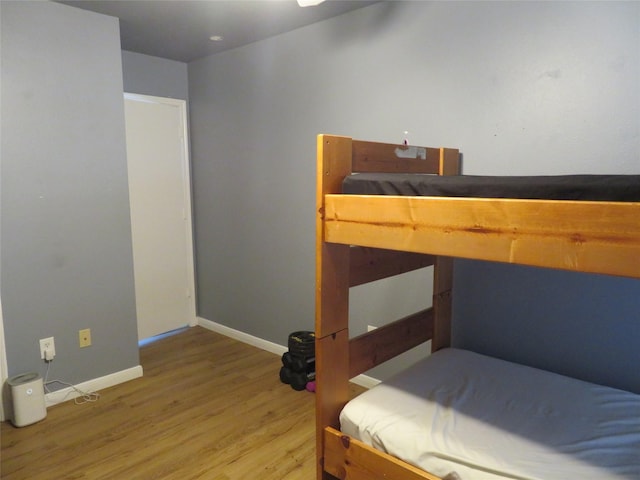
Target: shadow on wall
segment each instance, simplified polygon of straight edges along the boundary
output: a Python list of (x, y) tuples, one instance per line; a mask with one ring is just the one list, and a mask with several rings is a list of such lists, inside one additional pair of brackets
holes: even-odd
[(357, 11), (357, 22), (351, 22), (351, 28), (342, 28), (339, 22), (324, 22), (332, 28), (325, 28), (324, 32), (327, 34), (326, 40), (330, 47), (342, 47), (347, 46), (352, 43), (360, 43), (376, 37), (383, 31), (390, 27), (397, 28), (398, 23), (396, 19), (399, 13), (406, 7), (405, 2), (384, 1), (365, 8), (368, 14), (362, 15), (362, 9)]
[(455, 266), (453, 344), (457, 347), (527, 365), (595, 383), (640, 393), (640, 381), (636, 367), (640, 362), (640, 350), (636, 347), (640, 341), (637, 314), (640, 309), (640, 281), (634, 279), (458, 259)]

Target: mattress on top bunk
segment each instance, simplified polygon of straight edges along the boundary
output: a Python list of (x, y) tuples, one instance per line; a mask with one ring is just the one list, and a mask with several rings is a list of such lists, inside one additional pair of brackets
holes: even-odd
[(358, 173), (346, 177), (343, 182), (343, 193), (369, 195), (432, 196), (506, 198), (564, 200), (617, 201), (627, 202), (640, 201), (640, 175), (569, 175), (547, 176), (485, 176), (463, 175), (443, 176), (423, 174), (375, 173)]
[(463, 480), (530, 479), (551, 480), (586, 479), (640, 479), (640, 395), (590, 383), (462, 350), (449, 348), (437, 352), (387, 381), (358, 396), (347, 404), (340, 416), (342, 432), (441, 477), (455, 473)]

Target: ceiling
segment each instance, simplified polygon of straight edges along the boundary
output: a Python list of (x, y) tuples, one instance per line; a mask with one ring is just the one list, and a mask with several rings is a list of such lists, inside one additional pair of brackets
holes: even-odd
[[(316, 6), (300, 7), (296, 0), (67, 0), (60, 3), (120, 18), (121, 47), (125, 50), (179, 61), (186, 62), (258, 41), (351, 11), (377, 2), (360, 0), (353, 1), (341, 0), (329, 0)], [(218, 41), (211, 41), (212, 36), (223, 37)]]

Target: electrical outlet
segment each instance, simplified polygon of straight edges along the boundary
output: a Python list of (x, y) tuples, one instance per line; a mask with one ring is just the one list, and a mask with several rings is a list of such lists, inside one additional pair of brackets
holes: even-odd
[(49, 358), (52, 359), (55, 355), (55, 348), (54, 337), (44, 338), (39, 340), (41, 359), (45, 360), (45, 352), (48, 351), (49, 353)]
[(91, 330), (89, 329), (82, 329), (84, 330), (79, 330), (79, 345), (81, 348), (91, 346), (92, 343), (91, 338)]

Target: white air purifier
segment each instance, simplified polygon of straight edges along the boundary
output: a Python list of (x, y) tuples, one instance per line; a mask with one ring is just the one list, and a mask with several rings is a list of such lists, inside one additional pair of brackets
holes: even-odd
[(13, 414), (12, 423), (17, 427), (23, 427), (38, 422), (46, 417), (46, 409), (43, 380), (39, 374), (35, 373), (26, 373), (11, 377), (6, 381), (10, 387), (13, 410)]

